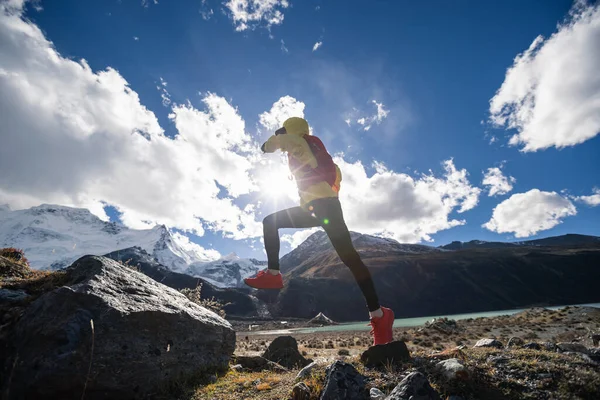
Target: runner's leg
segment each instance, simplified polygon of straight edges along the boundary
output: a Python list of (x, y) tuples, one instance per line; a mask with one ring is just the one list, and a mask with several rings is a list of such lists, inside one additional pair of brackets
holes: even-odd
[(285, 209), (269, 215), (263, 219), (264, 243), (268, 261), (268, 269), (273, 270), (279, 270), (279, 261), (280, 241), (278, 229), (283, 228), (307, 228), (320, 226), (319, 221), (307, 211), (300, 207), (292, 207), (294, 208)]
[(316, 200), (311, 203), (319, 222), (328, 235), (333, 246), (337, 252), (342, 262), (350, 269), (364, 296), (370, 312), (378, 310), (380, 306), (371, 275), (368, 269), (353, 246), (350, 234), (344, 220), (340, 202), (338, 198), (326, 198)]

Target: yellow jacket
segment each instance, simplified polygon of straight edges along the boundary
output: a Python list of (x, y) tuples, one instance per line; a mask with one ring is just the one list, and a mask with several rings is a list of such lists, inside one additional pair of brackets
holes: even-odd
[[(308, 129), (308, 125), (305, 120), (293, 117), (284, 122), (284, 126), (287, 130), (287, 134), (275, 135), (271, 136), (263, 146), (263, 150), (267, 153), (272, 153), (278, 150), (282, 151), (293, 157), (303, 165), (309, 165), (312, 169), (317, 167), (317, 160), (310, 149), (307, 142), (303, 137), (309, 134)], [(328, 183), (323, 181), (309, 186), (303, 190), (298, 186), (302, 208), (315, 199), (331, 197), (338, 197), (338, 192)], [(341, 179), (341, 172), (336, 164), (336, 180), (335, 185), (339, 190)], [(304, 176), (303, 170), (291, 170), (297, 182)]]

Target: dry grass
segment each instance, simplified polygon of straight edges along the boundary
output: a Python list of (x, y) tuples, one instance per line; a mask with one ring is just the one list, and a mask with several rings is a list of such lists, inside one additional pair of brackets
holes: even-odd
[(201, 387), (195, 391), (190, 400), (237, 400), (244, 399), (277, 400), (289, 398), (297, 371), (293, 371), (285, 373), (275, 373), (267, 371), (250, 373), (240, 373), (231, 371), (213, 383)]

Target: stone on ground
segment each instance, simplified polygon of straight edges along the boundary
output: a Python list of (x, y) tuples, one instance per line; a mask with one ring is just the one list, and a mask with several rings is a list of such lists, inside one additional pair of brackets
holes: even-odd
[(317, 363), (316, 362), (312, 362), (301, 370), (298, 374), (296, 378), (298, 380), (304, 379), (308, 378), (313, 370), (317, 365)]
[(572, 342), (561, 342), (556, 345), (559, 351), (564, 352), (573, 352), (586, 354), (589, 352), (588, 351), (587, 347), (580, 343)]
[(535, 342), (532, 342), (525, 344), (521, 347), (525, 349), (536, 350), (542, 350), (542, 346), (539, 344)]
[(253, 372), (260, 372), (266, 370), (277, 372), (287, 372), (288, 369), (276, 363), (266, 359), (260, 356), (236, 356), (236, 362), (241, 366), (243, 370)]
[(370, 391), (370, 400), (384, 400), (385, 398), (385, 394), (380, 390), (376, 388), (371, 388)]
[(184, 295), (108, 258), (91, 256), (84, 256), (67, 269), (65, 286), (50, 291), (31, 303), (8, 335), (5, 368), (10, 368), (11, 379), (4, 381), (3, 393), (9, 388), (11, 398), (35, 398), (80, 399), (85, 391), (85, 400), (113, 398), (144, 398), (173, 381), (216, 370), (226, 370), (235, 346), (235, 333), (229, 323), (213, 312), (189, 301)]
[(321, 396), (319, 400), (337, 400), (341, 399), (348, 400), (369, 400), (369, 394), (365, 386), (365, 378), (351, 364), (338, 360), (327, 369), (326, 383)]
[(480, 339), (474, 346), (474, 348), (481, 347), (487, 347), (504, 348), (503, 344), (499, 341), (495, 339), (487, 338), (483, 338), (485, 339)]
[(401, 381), (387, 398), (386, 400), (440, 400), (439, 394), (432, 388), (427, 379), (421, 372), (412, 372)]
[(410, 359), (410, 354), (405, 343), (401, 341), (395, 341), (384, 345), (370, 346), (361, 356), (361, 362), (368, 367), (372, 367), (385, 366), (389, 364), (397, 364)]
[(448, 380), (463, 380), (467, 379), (469, 375), (468, 371), (461, 361), (455, 358), (444, 360), (437, 363), (437, 367), (440, 369), (444, 376)]
[(519, 337), (511, 337), (508, 341), (507, 343), (507, 347), (515, 347), (522, 346), (524, 343), (523, 339)]
[(310, 400), (310, 390), (306, 384), (302, 382), (298, 382), (293, 388), (292, 393), (292, 400)]
[(290, 336), (280, 336), (273, 340), (263, 355), (264, 358), (279, 364), (289, 369), (300, 368), (307, 366), (310, 362), (302, 356), (298, 350), (297, 340)]

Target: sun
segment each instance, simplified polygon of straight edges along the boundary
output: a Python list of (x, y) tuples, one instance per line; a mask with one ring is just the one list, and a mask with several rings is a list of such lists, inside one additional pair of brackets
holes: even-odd
[(267, 166), (258, 174), (261, 197), (264, 201), (277, 202), (287, 199), (293, 199), (297, 192), (297, 188), (294, 181), (289, 174), (289, 170), (282, 165), (271, 165)]

